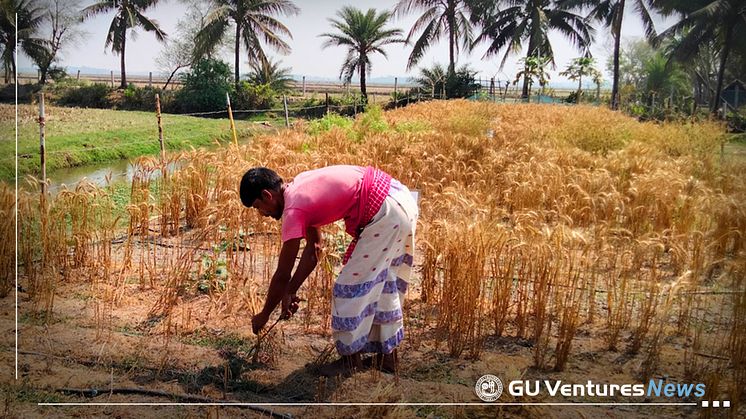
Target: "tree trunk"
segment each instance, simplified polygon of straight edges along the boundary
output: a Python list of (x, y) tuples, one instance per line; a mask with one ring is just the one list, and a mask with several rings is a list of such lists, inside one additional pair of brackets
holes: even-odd
[[(452, 0), (448, 0), (447, 7), (447, 17), (449, 29), (449, 63), (447, 75), (447, 80), (453, 81), (455, 78), (455, 44), (456, 40), (454, 31), (455, 31), (454, 25), (455, 19), (455, 7)], [(444, 87), (446, 98), (452, 97), (454, 93), (451, 91), (447, 91), (453, 89), (454, 85), (453, 83), (446, 82)]]
[(454, 73), (455, 71), (455, 35), (454, 31), (455, 31), (454, 25), (455, 21), (455, 9), (452, 1), (448, 1), (448, 9), (449, 33), (449, 72)]
[(127, 88), (126, 76), (125, 63), (125, 58), (126, 36), (126, 29), (125, 29), (122, 41), (122, 47), (120, 53), (121, 80), (120, 87), (122, 90)]
[(620, 0), (620, 11), (616, 20), (612, 24), (612, 34), (614, 38), (613, 67), (613, 77), (612, 88), (611, 107), (612, 110), (617, 110), (619, 106), (619, 56), (620, 52), (621, 30), (622, 21), (625, 4), (625, 0)]
[(720, 96), (722, 91), (724, 75), (727, 60), (731, 46), (731, 40), (733, 29), (735, 25), (731, 21), (726, 31), (719, 71), (718, 72), (717, 84), (711, 108), (711, 113), (716, 115), (720, 100)]
[[(528, 70), (528, 64), (524, 62), (524, 77), (522, 89), (521, 99), (525, 99), (528, 100), (530, 94), (529, 92), (530, 88), (529, 84), (529, 80), (531, 76), (530, 72)], [(527, 59), (532, 56), (534, 48), (535, 48), (533, 36), (529, 41), (528, 51), (526, 56), (526, 60)]]
[(579, 83), (577, 92), (577, 96), (576, 103), (580, 103), (581, 92), (582, 86), (582, 76), (580, 76), (579, 79)]
[(238, 20), (236, 23), (236, 28), (235, 51), (235, 61), (234, 80), (237, 91), (239, 87), (239, 81), (240, 73), (239, 69), (240, 59), (240, 40), (241, 28), (240, 23)]
[(360, 65), (360, 86), (363, 103), (367, 103), (367, 99), (366, 80), (366, 63), (365, 59), (362, 59)]
[(524, 70), (524, 77), (522, 89), (521, 99), (528, 99), (529, 97), (529, 91), (530, 89), (529, 84), (529, 80), (530, 76), (528, 70), (528, 69), (525, 65)]
[(178, 66), (172, 71), (167, 80), (165, 84), (162, 89), (162, 90), (166, 90), (176, 72), (180, 69), (186, 66)]

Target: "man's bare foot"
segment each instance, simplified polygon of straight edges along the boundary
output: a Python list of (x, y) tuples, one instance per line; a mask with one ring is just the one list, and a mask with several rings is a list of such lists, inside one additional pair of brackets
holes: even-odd
[(326, 377), (344, 376), (348, 376), (355, 372), (363, 369), (363, 364), (360, 353), (357, 353), (352, 355), (344, 355), (337, 360), (322, 366), (319, 370), (319, 374)]

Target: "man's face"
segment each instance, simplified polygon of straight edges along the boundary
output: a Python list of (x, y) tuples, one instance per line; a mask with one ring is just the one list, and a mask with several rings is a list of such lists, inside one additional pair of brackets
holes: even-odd
[(276, 198), (271, 192), (267, 190), (263, 190), (260, 196), (256, 199), (252, 205), (252, 207), (258, 210), (262, 216), (271, 217), (277, 220), (281, 218), (283, 210), (279, 202)]

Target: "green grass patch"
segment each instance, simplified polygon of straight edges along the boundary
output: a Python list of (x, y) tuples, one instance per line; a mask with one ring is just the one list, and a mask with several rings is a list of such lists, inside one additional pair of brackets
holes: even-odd
[(340, 129), (344, 132), (349, 133), (355, 123), (353, 119), (331, 112), (320, 119), (309, 122), (307, 130), (308, 134), (314, 136), (327, 132), (335, 128)]
[[(159, 149), (157, 120), (154, 113), (149, 112), (70, 108), (50, 106), (46, 108), (46, 139), (47, 173), (57, 169), (106, 162), (152, 154), (157, 154)], [(162, 118), (164, 137), (167, 150), (175, 151), (214, 144), (216, 140), (223, 144), (232, 140), (229, 119), (211, 119), (165, 114)], [(38, 110), (35, 106), (19, 106), (18, 149), (19, 178), (28, 174), (35, 175), (40, 174)], [(0, 141), (0, 180), (11, 181), (14, 177), (14, 165), (15, 143), (13, 137), (15, 122), (13, 105), (0, 105), (0, 113), (3, 117), (0, 123), (0, 132), (9, 133), (8, 141)], [(249, 137), (257, 126), (253, 122), (237, 120), (236, 125), (239, 138)]]
[(12, 383), (4, 383), (0, 385), (0, 388), (5, 395), (6, 411), (9, 403), (26, 403), (30, 404), (45, 403), (58, 403), (63, 401), (63, 399), (60, 395), (35, 388), (25, 381), (20, 384)]
[(222, 335), (218, 335), (207, 330), (203, 329), (199, 329), (181, 339), (183, 343), (199, 346), (214, 348), (219, 350), (224, 349), (239, 352), (247, 352), (254, 344), (254, 340), (232, 333)]

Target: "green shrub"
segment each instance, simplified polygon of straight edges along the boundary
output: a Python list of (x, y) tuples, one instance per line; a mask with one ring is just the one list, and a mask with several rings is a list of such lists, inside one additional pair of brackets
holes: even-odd
[(382, 133), (387, 131), (390, 127), (383, 117), (383, 111), (381, 107), (377, 105), (369, 105), (364, 113), (356, 120), (356, 129), (357, 133), (356, 138), (357, 141), (363, 141), (368, 134)]
[(351, 119), (332, 112), (319, 119), (311, 121), (308, 125), (307, 132), (311, 135), (317, 135), (321, 133), (327, 132), (335, 128), (338, 128), (349, 134), (355, 122)]
[(231, 74), (230, 67), (224, 62), (213, 59), (204, 59), (195, 63), (189, 71), (182, 75), (183, 87), (177, 93), (171, 110), (178, 112), (202, 112), (226, 110), (226, 95), (231, 89)]
[(742, 133), (746, 131), (746, 106), (742, 106), (736, 110), (730, 110), (726, 115), (727, 125), (730, 132)]
[(448, 74), (446, 80), (446, 90), (448, 98), (464, 98), (469, 97), (479, 90), (480, 86), (475, 80), (476, 70), (471, 69), (468, 65), (464, 65), (456, 71)]
[(157, 93), (160, 96), (161, 110), (166, 113), (172, 106), (174, 93), (150, 86), (146, 87), (137, 87), (131, 84), (124, 90), (119, 103), (115, 104), (117, 108), (125, 110), (155, 111), (156, 107), (156, 102), (155, 97)]
[(396, 132), (403, 133), (414, 133), (427, 131), (432, 128), (426, 121), (412, 120), (406, 120), (395, 123), (393, 127)]
[(96, 83), (91, 85), (68, 89), (63, 92), (59, 99), (59, 104), (69, 106), (75, 106), (87, 108), (110, 108), (112, 104), (109, 98), (109, 94), (114, 90), (105, 84)]
[(54, 66), (49, 68), (47, 73), (47, 77), (55, 82), (59, 82), (69, 77), (65, 67)]
[(276, 93), (269, 84), (251, 84), (243, 80), (239, 85), (239, 89), (232, 94), (231, 100), (233, 109), (270, 109), (274, 106)]

